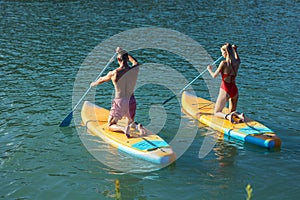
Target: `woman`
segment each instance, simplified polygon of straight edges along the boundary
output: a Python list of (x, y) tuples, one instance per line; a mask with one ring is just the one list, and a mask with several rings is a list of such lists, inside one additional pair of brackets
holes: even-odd
[[(236, 111), (238, 99), (238, 89), (235, 82), (240, 63), (240, 59), (237, 50), (237, 46), (226, 43), (221, 48), (222, 55), (226, 60), (221, 62), (219, 66), (215, 72), (212, 71), (212, 67), (210, 64), (207, 69), (213, 78), (216, 78), (220, 72), (222, 80), (217, 101), (216, 100), (215, 108), (214, 112), (215, 116), (229, 120), (233, 123), (240, 122), (244, 121), (244, 114), (237, 113)], [(223, 109), (226, 105), (227, 101), (229, 101), (229, 113), (226, 114), (222, 112)], [(238, 119), (237, 121), (234, 119)]]

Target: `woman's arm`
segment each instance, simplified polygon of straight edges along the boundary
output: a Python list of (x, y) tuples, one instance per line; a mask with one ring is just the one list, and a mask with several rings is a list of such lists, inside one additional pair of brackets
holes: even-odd
[(240, 61), (239, 54), (238, 56), (237, 50), (237, 46), (233, 44), (232, 47), (234, 51), (234, 55), (236, 60), (239, 61)]
[(215, 78), (216, 78), (223, 68), (223, 67), (225, 63), (225, 61), (222, 61), (219, 65), (216, 71), (214, 73), (212, 70), (212, 65), (208, 65), (207, 69), (212, 77)]

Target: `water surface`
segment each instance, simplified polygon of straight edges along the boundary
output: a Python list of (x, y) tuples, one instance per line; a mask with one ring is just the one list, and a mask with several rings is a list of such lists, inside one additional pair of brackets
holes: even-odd
[[(190, 1), (177, 1), (173, 2), (147, 1), (142, 2), (106, 1), (0, 1), (0, 8), (0, 75), (1, 81), (0, 100), (0, 173), (1, 177), (0, 198), (5, 199), (87, 199), (113, 199), (115, 179), (120, 181), (122, 199), (246, 199), (246, 184), (252, 185), (254, 199), (298, 199), (300, 178), (298, 172), (299, 162), (299, 88), (300, 78), (299, 61), (299, 1), (287, 1), (259, 2), (255, 1), (235, 2), (218, 1), (214, 2)], [(239, 109), (274, 130), (282, 140), (282, 148), (278, 151), (271, 151), (230, 141), (219, 140), (212, 151), (203, 159), (198, 158), (199, 150), (206, 134), (216, 133), (206, 128), (200, 127), (190, 147), (174, 164), (161, 170), (138, 174), (126, 174), (110, 168), (96, 160), (86, 149), (80, 139), (74, 126), (62, 129), (57, 126), (72, 109), (72, 92), (77, 73), (85, 59), (97, 45), (116, 34), (140, 27), (157, 27), (175, 30), (188, 36), (201, 44), (214, 59), (220, 56), (219, 47), (226, 42), (237, 43), (242, 61), (237, 82), (240, 90)], [(149, 49), (134, 52), (141, 63), (157, 63), (170, 66), (182, 74), (189, 81), (198, 75), (196, 70), (182, 58), (165, 51)], [(173, 94), (170, 90), (154, 85), (145, 85), (135, 92), (139, 106), (136, 117), (145, 124), (149, 123), (149, 109), (153, 103), (162, 102)], [(181, 118), (179, 100), (173, 99), (165, 108), (168, 114), (167, 123), (159, 135), (170, 142)], [(96, 102), (110, 108), (112, 84), (105, 84), (97, 89)], [(203, 81), (200, 79), (192, 85), (198, 96), (209, 96)], [(195, 126), (196, 122), (188, 121), (186, 126)]]

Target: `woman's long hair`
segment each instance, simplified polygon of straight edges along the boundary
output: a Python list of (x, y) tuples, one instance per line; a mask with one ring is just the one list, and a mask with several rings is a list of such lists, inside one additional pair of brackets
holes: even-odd
[(229, 62), (230, 64), (234, 63), (232, 62), (235, 61), (235, 57), (233, 48), (231, 44), (229, 43), (224, 44), (221, 48), (222, 50), (226, 52), (227, 56), (227, 58), (226, 58)]

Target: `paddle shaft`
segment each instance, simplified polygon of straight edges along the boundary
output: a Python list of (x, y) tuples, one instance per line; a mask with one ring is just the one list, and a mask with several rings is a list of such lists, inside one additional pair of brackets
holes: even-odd
[[(60, 127), (68, 126), (70, 123), (72, 119), (72, 116), (74, 111), (85, 97), (88, 93), (91, 90), (92, 86), (89, 86), (88, 90), (87, 90), (78, 102), (74, 107), (67, 117), (61, 122)], [(113, 56), (102, 70), (95, 80), (96, 82), (99, 79), (108, 66), (114, 61), (117, 54), (116, 52)]]
[[(208, 70), (206, 69), (203, 71), (196, 77), (187, 85), (178, 93), (181, 93), (194, 82)], [(213, 65), (219, 61), (223, 56), (220, 56), (217, 60), (212, 63), (211, 65)]]
[[(196, 77), (188, 84), (178, 93), (180, 94), (194, 82), (208, 70), (206, 69), (203, 71)], [(172, 99), (178, 95), (175, 95), (171, 97), (170, 98), (163, 102), (163, 104), (165, 104)], [(213, 65), (219, 61), (223, 56), (221, 56), (216, 60), (210, 65)]]
[[(100, 73), (95, 80), (96, 81), (99, 79), (108, 66), (114, 61), (115, 57), (117, 54), (116, 52), (107, 64)], [(92, 87), (93, 86), (89, 86), (89, 87), (88, 89), (79, 101), (74, 107), (72, 111), (73, 112), (78, 106), (88, 93)]]

